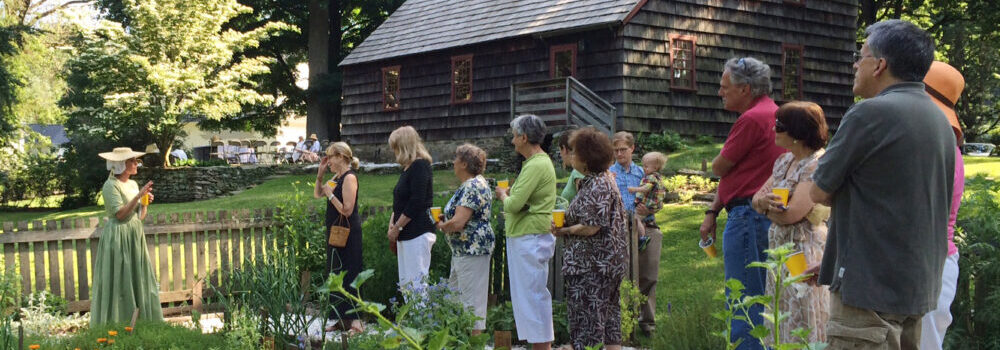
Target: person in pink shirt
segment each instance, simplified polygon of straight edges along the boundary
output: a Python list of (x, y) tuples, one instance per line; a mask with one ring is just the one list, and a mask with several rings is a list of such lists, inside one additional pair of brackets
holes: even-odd
[[(950, 309), (951, 304), (955, 297), (959, 268), (958, 262), (959, 254), (953, 240), (957, 214), (959, 209), (964, 188), (964, 162), (960, 151), (956, 150), (955, 157), (954, 184), (947, 231), (948, 250), (942, 275), (942, 286), (938, 301), (937, 308), (924, 315), (922, 319), (920, 349), (924, 350), (933, 349), (941, 349), (946, 331), (952, 320)], [(923, 81), (925, 85), (926, 92), (930, 95), (933, 102), (943, 111), (954, 131), (956, 140), (956, 148), (963, 143), (962, 137), (963, 133), (954, 110), (955, 104), (961, 95), (965, 85), (964, 78), (958, 70), (944, 62), (934, 61)]]

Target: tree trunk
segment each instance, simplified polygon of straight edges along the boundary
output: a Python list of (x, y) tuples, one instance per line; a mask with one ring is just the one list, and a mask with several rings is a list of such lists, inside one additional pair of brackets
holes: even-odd
[(865, 28), (870, 25), (876, 22), (877, 18), (877, 13), (878, 7), (875, 2), (875, 0), (861, 0), (860, 3), (861, 7), (861, 11), (858, 18), (859, 22), (859, 28)]
[(316, 133), (320, 140), (328, 139), (328, 120), (323, 93), (321, 91), (326, 84), (322, 83), (324, 76), (328, 73), (330, 28), (328, 10), (328, 4), (320, 0), (309, 0), (309, 16), (308, 23), (309, 27), (308, 48), (307, 52), (309, 72), (309, 87), (307, 93), (307, 115), (306, 134)]
[(329, 0), (328, 12), (330, 29), (329, 33), (327, 51), (328, 49), (328, 77), (329, 81), (328, 92), (324, 97), (324, 107), (326, 113), (328, 140), (341, 141), (341, 106), (342, 84), (342, 70), (337, 66), (342, 59), (341, 55), (342, 39), (343, 35), (342, 30), (342, 25), (343, 9), (341, 5), (341, 1), (335, 0)]

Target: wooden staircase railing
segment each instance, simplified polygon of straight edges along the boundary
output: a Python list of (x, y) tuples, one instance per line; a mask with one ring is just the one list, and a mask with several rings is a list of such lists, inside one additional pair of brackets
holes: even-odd
[(511, 85), (511, 110), (512, 118), (522, 114), (535, 114), (544, 120), (548, 126), (560, 126), (569, 125), (592, 126), (610, 135), (615, 132), (616, 108), (573, 77), (565, 77), (538, 81), (518, 83)]

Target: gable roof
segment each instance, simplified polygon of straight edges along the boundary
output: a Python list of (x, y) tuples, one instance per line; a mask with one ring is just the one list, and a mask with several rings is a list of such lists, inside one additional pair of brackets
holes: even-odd
[(344, 66), (433, 51), (513, 37), (579, 29), (621, 23), (646, 0), (418, 0), (408, 0), (345, 58), (339, 65)]

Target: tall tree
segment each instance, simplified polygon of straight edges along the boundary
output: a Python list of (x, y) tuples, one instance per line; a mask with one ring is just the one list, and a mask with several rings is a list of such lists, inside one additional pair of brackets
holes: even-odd
[(19, 48), (28, 29), (17, 25), (5, 25), (0, 20), (0, 150), (10, 146), (10, 141), (19, 124), (14, 113), (14, 107), (17, 100), (17, 89), (24, 84), (18, 75), (12, 64), (12, 57), (18, 53)]
[(220, 119), (241, 113), (245, 106), (263, 106), (275, 103), (275, 96), (255, 91), (254, 75), (267, 73), (273, 60), (263, 57), (237, 57), (238, 53), (257, 46), (261, 40), (282, 31), (296, 31), (295, 27), (279, 22), (270, 22), (250, 31), (223, 30), (223, 25), (236, 16), (253, 11), (234, 0), (124, 0), (120, 11), (128, 20), (127, 30), (123, 23), (103, 20), (94, 29), (83, 32), (76, 42), (74, 56), (68, 64), (70, 92), (63, 101), (69, 111), (70, 127), (83, 134), (95, 135), (114, 133), (122, 128), (140, 127), (163, 153), (169, 153), (176, 137), (181, 133), (182, 122), (190, 118)]
[[(310, 3), (322, 12), (310, 12), (310, 40), (309, 59), (310, 63), (309, 110), (311, 117), (307, 120), (316, 122), (307, 126), (308, 132), (325, 133), (329, 139), (340, 140), (342, 81), (342, 71), (338, 64), (394, 11), (403, 4), (404, 0), (355, 0), (349, 1), (327, 0), (311, 0)], [(318, 33), (322, 28), (326, 28), (326, 32)], [(321, 65), (323, 61), (326, 65), (325, 71)], [(315, 64), (317, 72), (312, 71)], [(322, 18), (325, 13), (326, 21)]]

